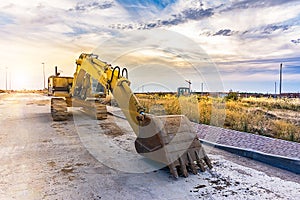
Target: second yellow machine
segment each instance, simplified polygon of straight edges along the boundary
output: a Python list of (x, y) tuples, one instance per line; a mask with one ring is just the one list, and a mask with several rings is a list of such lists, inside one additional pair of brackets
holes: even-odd
[(121, 109), (137, 137), (135, 141), (135, 148), (138, 153), (152, 160), (168, 166), (172, 175), (177, 178), (179, 175), (188, 176), (188, 170), (197, 175), (198, 169), (205, 171), (205, 163), (209, 168), (213, 167), (189, 121), (185, 115), (177, 115), (155, 116), (147, 114), (130, 88), (130, 82), (128, 79), (128, 73), (126, 67), (121, 70), (119, 66), (113, 67), (105, 62), (100, 60), (97, 55), (83, 53), (76, 61), (77, 67), (73, 77), (62, 77), (56, 72), (54, 76), (50, 76), (48, 80), (49, 95), (53, 96), (51, 100), (51, 113), (54, 121), (59, 121), (66, 120), (68, 115), (67, 108), (72, 106), (81, 107), (90, 114), (94, 116), (98, 119), (107, 119), (106, 103), (108, 102), (107, 95), (110, 91)]

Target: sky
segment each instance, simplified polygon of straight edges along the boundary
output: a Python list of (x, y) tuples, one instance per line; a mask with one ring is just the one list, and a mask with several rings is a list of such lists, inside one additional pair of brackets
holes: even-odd
[(188, 87), (186, 80), (192, 80), (192, 90), (201, 91), (201, 85), (204, 84), (204, 91), (229, 91), (274, 93), (276, 81), (278, 93), (280, 63), (283, 63), (283, 79), (282, 92), (300, 92), (300, 1), (278, 0), (217, 0), (213, 1), (205, 0), (101, 0), (30, 0), (24, 1), (8, 0), (0, 2), (0, 89), (37, 89), (43, 88), (43, 62), (46, 78), (54, 73), (54, 66), (58, 66), (62, 75), (72, 76), (75, 70), (75, 60), (82, 52), (99, 54), (100, 58), (109, 63), (126, 66), (129, 70), (129, 78), (135, 91), (160, 90), (175, 91), (178, 86)]

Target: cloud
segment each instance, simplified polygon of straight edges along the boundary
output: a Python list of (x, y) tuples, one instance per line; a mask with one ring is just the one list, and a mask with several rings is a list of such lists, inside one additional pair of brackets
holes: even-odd
[(110, 1), (104, 1), (98, 2), (99, 1), (85, 2), (87, 1), (83, 2), (77, 3), (75, 7), (73, 8), (67, 9), (70, 11), (77, 11), (81, 12), (94, 10), (97, 9), (101, 9), (99, 10), (111, 8), (113, 5), (114, 7), (114, 3)]
[(140, 30), (157, 28), (162, 27), (166, 27), (175, 26), (186, 23), (190, 20), (199, 20), (207, 18), (213, 15), (213, 10), (211, 9), (194, 8), (190, 8), (182, 11), (181, 12), (176, 14), (172, 14), (171, 16), (166, 16), (162, 19), (158, 19), (154, 20), (156, 21), (139, 23), (134, 25), (130, 25), (126, 24), (127, 25), (121, 25), (117, 26), (113, 24), (114, 25), (110, 25), (110, 27), (118, 29), (135, 29)]
[(271, 34), (276, 31), (285, 31), (289, 29), (289, 25), (269, 25), (265, 27), (262, 33), (265, 34)]
[(213, 15), (214, 13), (212, 8), (207, 9), (197, 8), (188, 8), (190, 9), (183, 10), (182, 13), (184, 16), (184, 18), (194, 20), (201, 20), (201, 19), (209, 17)]
[(299, 39), (293, 40), (290, 41), (295, 44), (300, 44), (300, 37)]
[(283, 63), (283, 72), (285, 91), (298, 91), (297, 84), (299, 85), (300, 75), (300, 68), (299, 57), (290, 57), (292, 58), (279, 59), (281, 58), (267, 59), (245, 60), (241, 61), (225, 62), (216, 63), (220, 70), (221, 76), (227, 90), (231, 88), (241, 91), (266, 92), (270, 92), (274, 86), (275, 80), (278, 84), (279, 78), (279, 69), (280, 63)]
[(145, 0), (118, 0), (116, 1), (125, 7), (128, 8), (145, 8), (149, 7), (154, 6), (159, 9), (163, 9), (171, 4), (172, 4), (177, 0), (163, 0), (159, 1)]
[(228, 29), (222, 29), (215, 32), (210, 31), (202, 32), (201, 35), (212, 36), (229, 36), (238, 35), (242, 37), (244, 36), (248, 37), (252, 37), (252, 38), (256, 36), (258, 38), (262, 38), (266, 37), (263, 35), (270, 35), (278, 33), (282, 33), (290, 28), (290, 25), (283, 25), (272, 24), (268, 25), (260, 27), (254, 29), (250, 29), (245, 31), (235, 31)]
[[(229, 11), (239, 9), (259, 8), (268, 7), (279, 6), (284, 4), (293, 3), (294, 3), (294, 0), (243, 0), (239, 1), (237, 0), (233, 0), (231, 4), (221, 11)], [(224, 4), (221, 5), (224, 6)]]
[[(247, 60), (233, 61), (227, 64), (235, 64), (246, 63), (244, 64), (250, 63), (254, 64), (267, 63), (280, 63), (285, 62), (287, 63), (296, 62), (300, 61), (300, 57), (299, 56), (295, 57), (283, 58), (278, 58), (262, 59)], [(219, 62), (219, 64), (224, 64), (227, 62), (221, 63), (223, 62)]]
[(233, 33), (233, 31), (229, 29), (222, 29), (224, 30), (220, 30), (214, 34), (212, 35), (215, 36), (221, 35), (224, 36), (231, 36)]
[(9, 24), (13, 24), (14, 22), (14, 18), (11, 16), (6, 14), (0, 13), (0, 26), (4, 26)]
[(285, 64), (283, 68), (283, 72), (286, 74), (300, 74), (300, 65), (298, 62), (298, 65), (293, 65)]

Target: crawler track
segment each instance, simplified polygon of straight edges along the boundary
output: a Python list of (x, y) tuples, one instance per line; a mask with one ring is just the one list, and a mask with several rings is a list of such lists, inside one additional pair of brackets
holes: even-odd
[(65, 100), (66, 99), (60, 98), (52, 98), (51, 101), (51, 114), (54, 122), (55, 121), (62, 121), (67, 120), (68, 115), (67, 110), (67, 104)]
[(73, 101), (73, 105), (77, 106), (82, 107), (86, 114), (87, 114), (93, 118), (99, 120), (107, 119), (107, 109), (105, 104), (101, 104), (100, 102), (96, 101), (81, 101), (74, 99)]

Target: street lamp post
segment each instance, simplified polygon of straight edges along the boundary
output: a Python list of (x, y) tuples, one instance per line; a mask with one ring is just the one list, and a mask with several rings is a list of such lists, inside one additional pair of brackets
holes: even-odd
[(9, 89), (12, 90), (11, 81), (11, 70), (9, 73)]
[(8, 88), (7, 87), (7, 72), (8, 68), (6, 66), (6, 92)]
[(184, 80), (189, 84), (189, 89), (191, 93), (191, 80)]
[(46, 63), (42, 62), (43, 68), (43, 82), (44, 88), (42, 89), (45, 89), (46, 88), (45, 83), (45, 64)]

